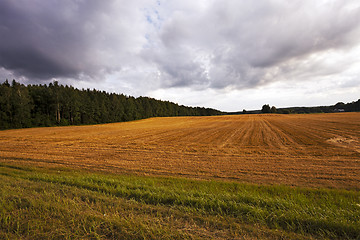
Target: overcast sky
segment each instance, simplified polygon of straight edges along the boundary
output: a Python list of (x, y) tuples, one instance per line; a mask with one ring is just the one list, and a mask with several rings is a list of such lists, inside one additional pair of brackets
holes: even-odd
[(279, 107), (329, 105), (340, 101), (348, 102), (360, 99), (360, 0), (259, 0), (255, 1), (237, 0), (105, 0), (0, 0), (0, 81), (15, 79), (23, 83), (48, 83), (54, 80), (80, 88), (92, 88), (136, 96), (148, 96), (185, 105), (210, 107), (226, 111), (235, 111), (245, 109), (259, 109), (265, 103)]

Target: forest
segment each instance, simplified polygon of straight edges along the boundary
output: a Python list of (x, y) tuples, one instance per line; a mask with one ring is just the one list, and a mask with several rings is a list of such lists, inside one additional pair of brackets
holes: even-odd
[(108, 93), (104, 91), (85, 89), (77, 89), (69, 85), (64, 86), (55, 81), (53, 83), (36, 85), (25, 85), (13, 80), (10, 84), (7, 80), (0, 85), (0, 129), (57, 126), (92, 124), (119, 122), (136, 120), (153, 117), (186, 116), (200, 116), (219, 115), (223, 113), (211, 108), (189, 107), (180, 105), (167, 101), (162, 101), (147, 97), (140, 97), (136, 98), (122, 94)]
[(285, 114), (294, 113), (298, 114), (317, 113), (322, 113), (343, 112), (356, 112), (360, 111), (360, 99), (356, 100), (358, 101), (355, 101), (348, 103), (339, 102), (334, 105), (329, 106), (325, 106), (305, 107), (299, 107), (281, 108), (276, 110), (276, 113), (281, 113)]
[(338, 102), (335, 105), (327, 106), (301, 107), (276, 108), (275, 106), (270, 107), (269, 103), (263, 105), (261, 110), (250, 110), (248, 111), (244, 109), (243, 111), (239, 112), (232, 112), (226, 113), (231, 115), (244, 114), (259, 114), (263, 113), (290, 114), (300, 114), (323, 113), (346, 112), (359, 112), (360, 110), (360, 99), (356, 100), (358, 101), (353, 101), (349, 103)]

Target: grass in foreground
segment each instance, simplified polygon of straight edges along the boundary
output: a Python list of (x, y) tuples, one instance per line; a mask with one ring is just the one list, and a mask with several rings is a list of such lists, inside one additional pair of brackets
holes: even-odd
[(342, 190), (295, 188), (284, 186), (266, 186), (210, 181), (203, 181), (175, 178), (145, 177), (94, 173), (76, 170), (32, 168), (0, 163), (0, 239), (207, 239), (249, 239), (258, 238), (278, 239), (283, 238), (302, 239), (306, 238), (353, 239), (360, 239), (360, 192)]

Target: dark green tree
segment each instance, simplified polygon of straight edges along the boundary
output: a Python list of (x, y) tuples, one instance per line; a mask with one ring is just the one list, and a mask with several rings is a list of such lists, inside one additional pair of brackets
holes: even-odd
[(270, 111), (272, 112), (270, 113), (276, 113), (277, 111), (276, 107), (274, 106), (272, 106)]
[(2, 84), (0, 86), (0, 129), (4, 129), (11, 128), (12, 126), (11, 121), (12, 123), (12, 114), (11, 95), (11, 90), (12, 92), (10, 85), (7, 80)]
[(271, 109), (269, 104), (266, 104), (262, 106), (262, 108), (261, 112), (264, 113), (271, 113)]

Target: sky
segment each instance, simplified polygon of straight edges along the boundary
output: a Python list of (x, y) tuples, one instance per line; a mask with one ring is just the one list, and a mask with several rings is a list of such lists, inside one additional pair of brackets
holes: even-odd
[(360, 99), (360, 0), (260, 0), (255, 1), (237, 0), (105, 0), (0, 0), (0, 82), (14, 79), (25, 84), (47, 84), (53, 81), (78, 87), (102, 90), (134, 96), (147, 96), (189, 106), (209, 107), (225, 111), (236, 111), (260, 109), (263, 104), (279, 107), (332, 105), (338, 102), (351, 102)]

